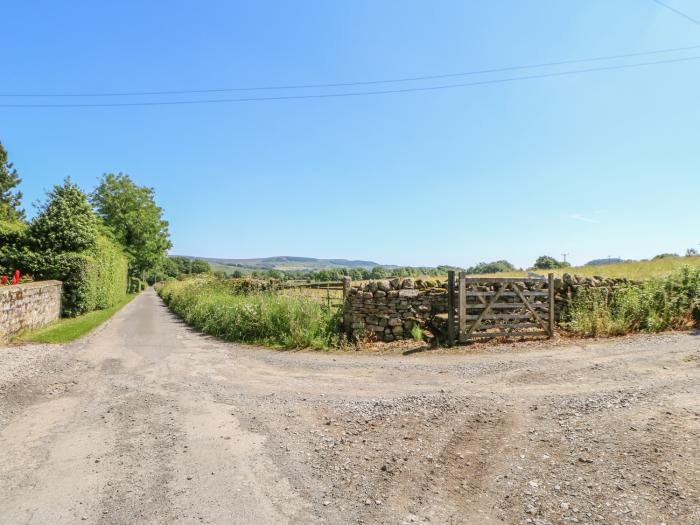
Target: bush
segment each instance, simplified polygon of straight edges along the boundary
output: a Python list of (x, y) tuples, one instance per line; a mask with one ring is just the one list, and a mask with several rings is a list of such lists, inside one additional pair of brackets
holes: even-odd
[(180, 281), (174, 280), (158, 285), (157, 290), (168, 306), (188, 323), (208, 334), (227, 340), (262, 344), (287, 348), (325, 348), (335, 344), (339, 339), (339, 320), (334, 311), (308, 297), (279, 293), (272, 291), (254, 291), (246, 292), (227, 282), (211, 278), (196, 278)]
[(131, 294), (140, 292), (142, 288), (142, 283), (141, 279), (134, 277), (129, 277), (128, 280), (128, 293), (132, 293)]
[(21, 222), (7, 221), (0, 220), (0, 274), (12, 274), (17, 268), (12, 259), (17, 247), (23, 243), (26, 235), (27, 229), (26, 224)]
[(92, 310), (108, 308), (118, 303), (127, 291), (127, 260), (120, 247), (104, 236), (97, 236), (94, 247), (84, 252), (74, 253), (33, 252), (25, 248), (12, 250), (5, 262), (31, 275), (37, 280), (55, 279), (63, 282), (62, 315), (72, 317)]
[(487, 274), (505, 272), (512, 272), (517, 270), (509, 261), (503, 260), (498, 261), (488, 262), (482, 262), (467, 269), (465, 273), (472, 274)]
[(563, 261), (559, 261), (554, 258), (550, 256), (543, 255), (543, 256), (538, 257), (534, 264), (533, 269), (553, 269), (566, 268), (571, 266), (570, 263)]
[(700, 268), (685, 267), (664, 279), (656, 279), (626, 285), (610, 291), (605, 289), (580, 289), (564, 313), (563, 327), (579, 335), (588, 336), (610, 336), (640, 331), (649, 332), (686, 328), (700, 322)]

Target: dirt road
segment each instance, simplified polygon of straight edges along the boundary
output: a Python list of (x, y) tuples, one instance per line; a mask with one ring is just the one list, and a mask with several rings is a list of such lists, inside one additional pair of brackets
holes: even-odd
[(88, 338), (68, 346), (43, 345), (0, 348), (0, 522), (4, 524), (105, 523), (568, 523), (700, 523), (700, 336), (689, 333), (529, 348), (496, 347), (476, 353), (391, 355), (292, 353), (226, 344), (195, 333), (172, 316), (152, 291), (144, 293)]

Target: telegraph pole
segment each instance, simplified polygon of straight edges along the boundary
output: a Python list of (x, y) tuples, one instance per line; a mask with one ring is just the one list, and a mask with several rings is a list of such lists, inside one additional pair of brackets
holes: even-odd
[(563, 258), (563, 262), (566, 262), (566, 257), (571, 254), (567, 253), (563, 253), (561, 254)]

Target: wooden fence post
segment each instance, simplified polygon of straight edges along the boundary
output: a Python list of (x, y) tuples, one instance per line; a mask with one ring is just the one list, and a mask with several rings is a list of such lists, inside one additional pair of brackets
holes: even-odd
[(343, 328), (346, 335), (351, 336), (351, 326), (352, 320), (350, 314), (350, 309), (347, 304), (347, 300), (350, 288), (351, 288), (351, 278), (348, 276), (344, 276), (342, 281), (343, 293), (343, 302), (342, 306), (343, 318)]
[(555, 314), (554, 307), (555, 309), (554, 292), (554, 274), (549, 272), (548, 279), (548, 299), (549, 307), (548, 311), (549, 315), (549, 337), (550, 339), (554, 337), (555, 323)]
[(458, 329), (459, 333), (458, 337), (460, 343), (465, 342), (466, 338), (465, 329), (466, 331), (466, 273), (462, 271), (459, 274), (458, 302), (459, 300), (458, 309), (458, 319), (459, 317)]
[(455, 318), (454, 289), (454, 282), (455, 272), (449, 269), (448, 274), (448, 306), (447, 304), (448, 312), (448, 346), (453, 346), (455, 341)]

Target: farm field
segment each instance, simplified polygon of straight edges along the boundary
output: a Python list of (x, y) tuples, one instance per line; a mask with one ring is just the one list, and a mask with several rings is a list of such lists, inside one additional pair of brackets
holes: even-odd
[[(558, 276), (568, 273), (575, 274), (587, 277), (598, 276), (613, 278), (626, 278), (634, 280), (640, 280), (665, 277), (671, 274), (686, 265), (700, 267), (700, 257), (668, 257), (660, 259), (643, 261), (627, 262), (616, 264), (593, 266), (583, 266), (549, 270), (533, 270), (537, 273), (544, 274), (551, 272)], [(512, 277), (526, 276), (528, 272), (506, 272), (491, 275), (493, 276)]]

